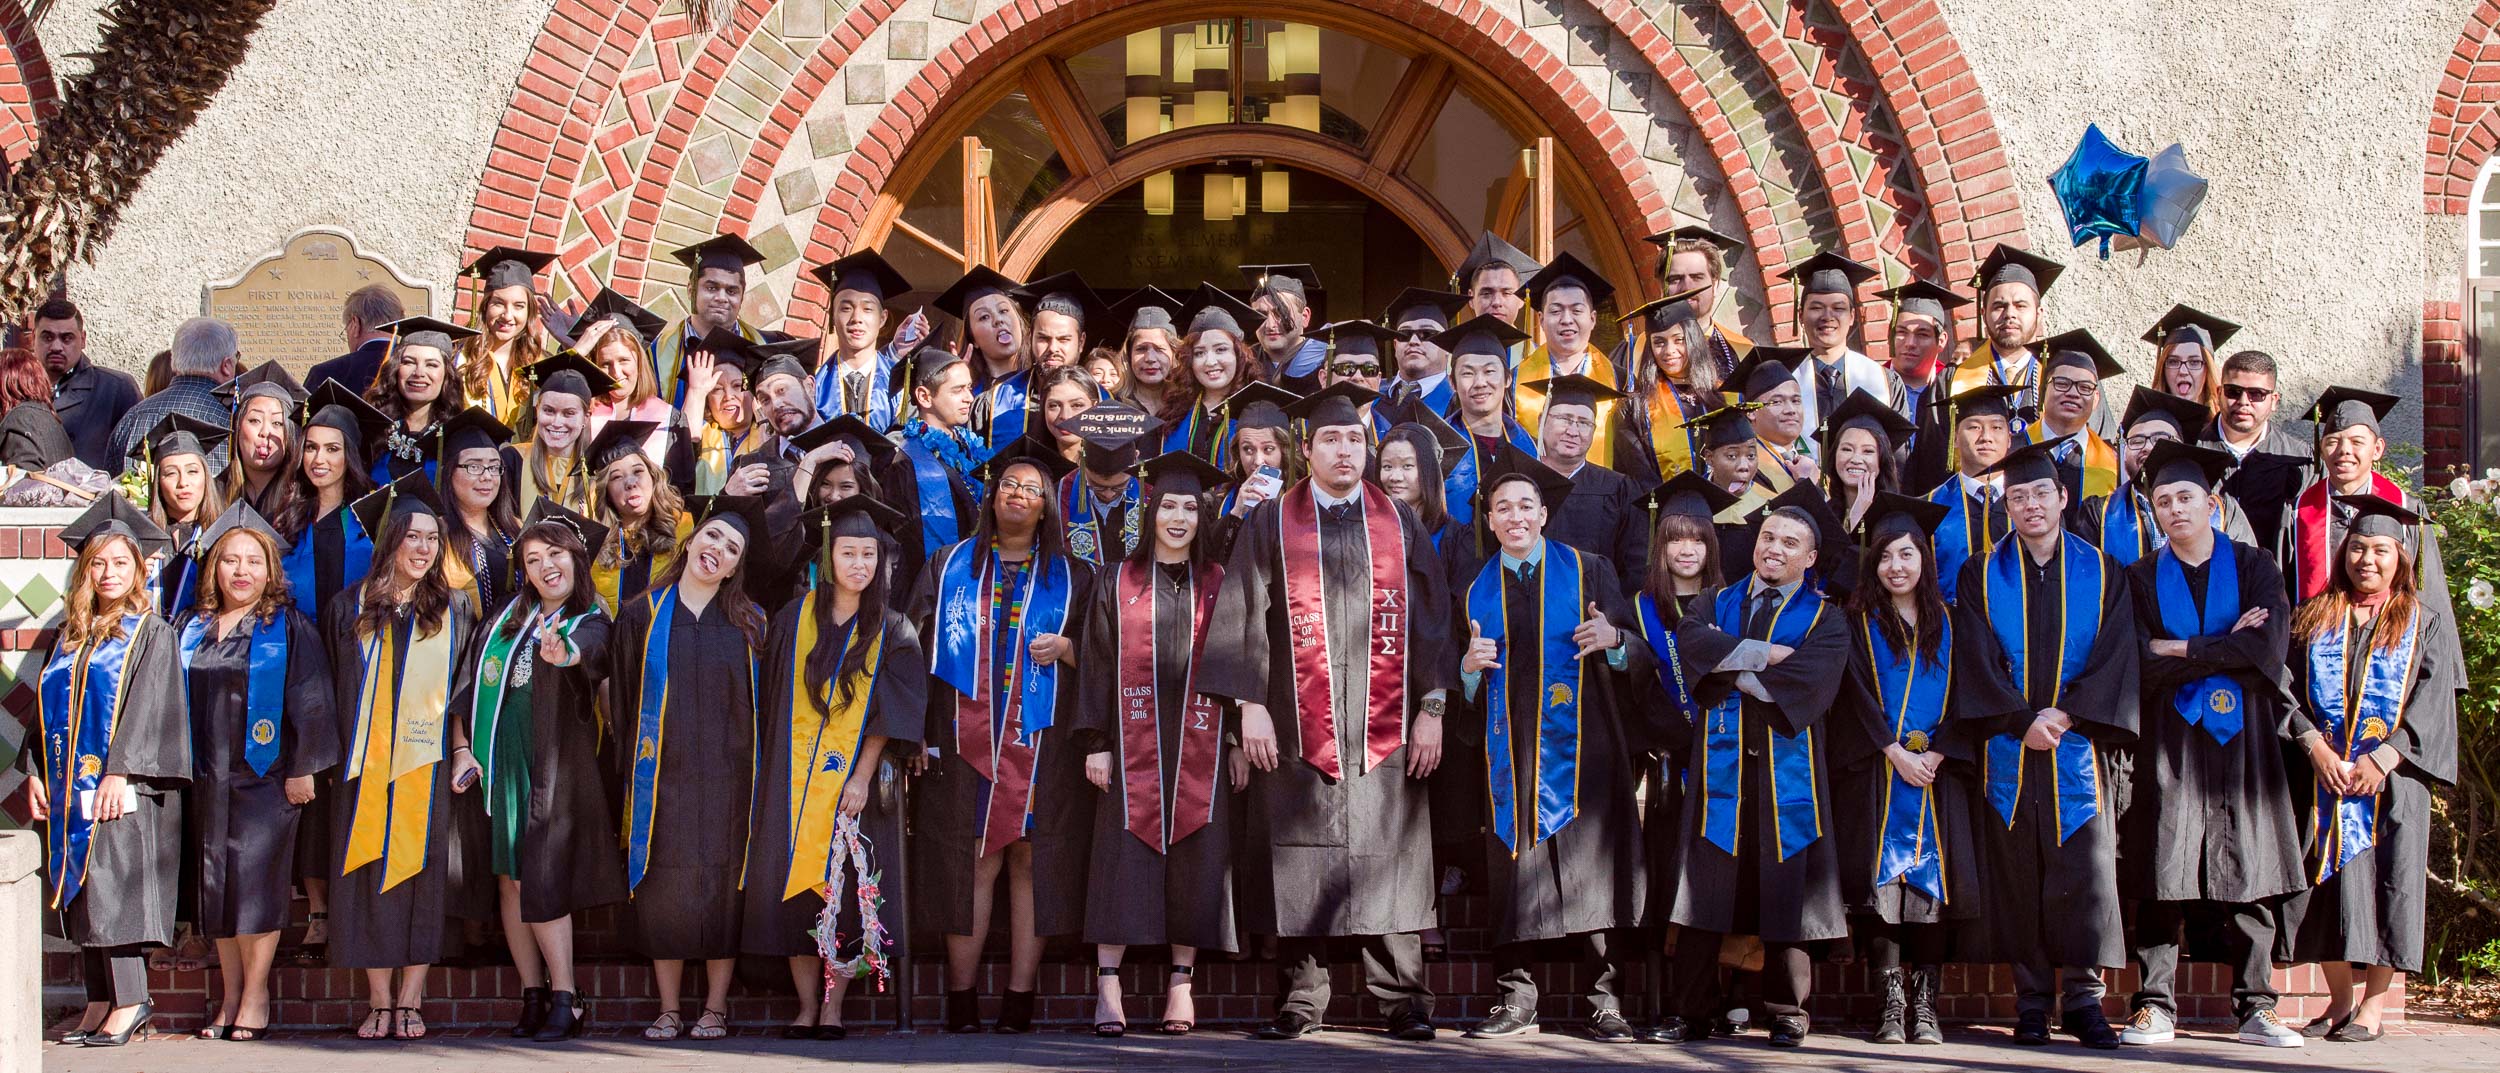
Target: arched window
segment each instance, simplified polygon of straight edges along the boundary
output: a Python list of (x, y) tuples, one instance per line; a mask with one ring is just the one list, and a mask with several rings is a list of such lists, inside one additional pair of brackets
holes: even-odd
[(2467, 222), (2466, 288), (2467, 292), (2467, 374), (2474, 400), (2470, 449), (2475, 470), (2500, 465), (2500, 155), (2485, 163), (2476, 183)]

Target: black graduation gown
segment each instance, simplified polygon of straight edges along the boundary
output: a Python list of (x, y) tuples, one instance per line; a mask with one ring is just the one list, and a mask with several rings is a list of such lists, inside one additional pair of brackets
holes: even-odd
[[(474, 575), (475, 594), (479, 608), (500, 608), (518, 591), (517, 550), (504, 534), (490, 530), (486, 535), (471, 534), (473, 552), (463, 567)], [(445, 552), (452, 555), (451, 545), (446, 541)]]
[[(2140, 647), (2126, 574), (2114, 561), (2076, 539), (2061, 546), (2059, 557), (2079, 548), (2101, 557), (2105, 580), (2098, 630), (2080, 673), (2060, 691), (2056, 659), (2028, 660), (2028, 682), (2017, 683), (1990, 622), (1985, 590), (1988, 557), (1974, 558), (1962, 568), (1955, 611), (1955, 706), (1943, 736), (1982, 762), (1970, 809), (1977, 829), (1985, 935), (1970, 937), (1986, 961), (2043, 962), (2060, 967), (2122, 967), (2126, 956), (2116, 869), (2118, 809), (2128, 798), (2129, 753), (2137, 735)], [(2095, 748), (2100, 805), (2094, 817), (2061, 844), (2051, 753), (2025, 749), (2015, 822), (2009, 827), (1986, 800), (1986, 741), (1997, 734), (2023, 734), (2052, 697)], [(2059, 652), (2065, 596), (2056, 576), (2033, 562), (2027, 550), (2017, 546), (2027, 591), (2029, 652)]]
[[(1848, 910), (1891, 924), (1924, 924), (1978, 917), (1983, 890), (1978, 882), (1973, 823), (1975, 760), (1967, 741), (1931, 733), (1930, 749), (1947, 757), (1932, 786), (1946, 902), (1938, 902), (1902, 879), (1878, 886), (1883, 821), (1894, 774), (1883, 748), (1898, 741), (1892, 714), (1879, 699), (1874, 658), (1863, 636), (1864, 616), (1853, 612), (1848, 681), (1831, 725), (1830, 754), (1838, 786), (1836, 814), (1843, 852), (1842, 887)], [(1945, 714), (1936, 721), (1940, 730), (1949, 719), (1954, 700), (1948, 689)]]
[[(206, 939), (278, 931), (288, 924), (293, 892), (298, 818), (305, 810), (288, 802), (283, 785), (287, 779), (329, 771), (342, 759), (328, 656), (321, 633), (307, 616), (285, 608), (287, 660), (278, 756), (266, 776), (256, 774), (244, 756), (249, 732), (248, 682), (254, 620), (245, 617), (224, 639), (204, 638), (186, 673), (195, 772), (187, 804), (190, 837), (198, 855), (195, 924)], [(328, 807), (316, 797), (314, 811)]]
[[(293, 593), (294, 606), (319, 623), (317, 616), (328, 608), (349, 582), (345, 575), (345, 520), (349, 514), (343, 506), (312, 522), (306, 530), (313, 543), (315, 593)], [(299, 814), (293, 865), (295, 880), (328, 880), (335, 876), (330, 829), (331, 808), (323, 799), (333, 797), (339, 789), (337, 765), (316, 775), (316, 803)], [(352, 720), (353, 696), (342, 702), (332, 697), (339, 717)], [(326, 643), (327, 631), (321, 633)]]
[[(928, 681), (923, 743), (938, 754), (914, 780), (911, 793), (913, 916), (916, 928), (951, 935), (970, 934), (974, 868), (981, 835), (979, 796), (983, 781), (957, 747), (955, 720), (958, 693), (933, 673)], [(1030, 835), (1037, 935), (1075, 935), (1083, 929), (1094, 788), (1084, 779), (1082, 754), (1059, 735), (1076, 715), (1076, 688), (1080, 678), (1109, 671), (1084, 663), (1081, 648), (1078, 663), (1059, 665), (1055, 725), (1037, 736)], [(938, 610), (938, 577), (934, 559), (918, 578), (907, 615), (927, 637)], [(1080, 630), (1094, 574), (1087, 563), (1070, 559), (1069, 631)], [(1001, 686), (1004, 661), (994, 662), (991, 688)]]
[[(1426, 780), (1434, 845), (1441, 864), (1476, 874), (1481, 857), (1486, 815), (1484, 799), (1485, 763), (1480, 725), (1467, 718), (1445, 718), (1442, 762)], [(1440, 528), (1437, 549), (1442, 564), (1444, 591), (1452, 594), (1454, 616), (1463, 622), (1463, 594), (1486, 558), (1499, 554), (1493, 541), (1480, 525), (1462, 525), (1453, 520)], [(1464, 706), (1452, 697), (1451, 714), (1458, 715)]]
[[(1530, 637), (1525, 625), (1538, 620), (1540, 592), (1503, 570), (1502, 589), (1508, 621), (1520, 628), (1518, 637), (1503, 642), (1501, 660), (1512, 724), (1511, 762), (1518, 784), (1514, 789), (1516, 851), (1493, 834), (1487, 822), (1483, 842), (1485, 884), (1493, 911), (1493, 943), (1528, 942), (1641, 925), (1649, 896), (1637, 792), (1642, 769), (1638, 754), (1652, 736), (1630, 725), (1644, 716), (1619, 704), (1618, 690), (1654, 679), (1654, 662), (1610, 565), (1597, 553), (1583, 555), (1583, 585), (1625, 637), (1626, 669), (1614, 672), (1602, 652), (1581, 659), (1585, 688), (1579, 697), (1576, 816), (1549, 839), (1535, 840), (1537, 789), (1528, 779), (1537, 761), (1537, 738), (1526, 732), (1542, 709), (1542, 640)], [(1479, 695), (1460, 707), (1480, 770), (1488, 769), (1486, 680), (1479, 680)], [(1586, 619), (1584, 606), (1563, 623), (1546, 625), (1567, 635)], [(1478, 784), (1470, 805), (1481, 817), (1491, 815), (1484, 788)]]
[[(740, 953), (740, 872), (748, 840), (757, 737), (753, 651), (717, 595), (698, 614), (681, 599), (672, 601), (661, 746), (645, 875), (627, 894), (641, 953), (655, 960), (729, 958)], [(608, 712), (616, 746), (611, 753), (630, 784), (647, 642), (652, 628), (652, 602), (634, 598), (620, 609), (612, 639)]]
[[(2248, 508), (2250, 530), (2257, 536), (2258, 546), (2281, 557), (2286, 551), (2276, 540), (2289, 529), (2293, 499), (2317, 477), (2314, 447), (2307, 437), (2292, 434), (2278, 422), (2272, 422), (2246, 457), (2241, 458), (2225, 477), (2221, 489)], [(2200, 445), (2220, 450), (2228, 450), (2217, 425), (2208, 425), (2199, 438)]]
[[(1845, 679), (1849, 640), (1846, 613), (1831, 603), (1791, 656), (1756, 674), (1775, 703), (1742, 698), (1744, 803), (1738, 823), (1737, 853), (1731, 854), (1704, 838), (1707, 801), (1699, 768), (1705, 761), (1708, 709), (1737, 687), (1735, 673), (1711, 673), (1745, 639), (1722, 631), (1714, 621), (1718, 589), (1694, 596), (1676, 630), (1686, 676), (1704, 713), (1686, 746), (1691, 766), (1681, 810), (1676, 891), (1670, 920), (1699, 931), (1757, 935), (1767, 942), (1794, 943), (1839, 938), (1848, 934), (1840, 883), (1840, 848), (1833, 816), (1827, 721)], [(1768, 740), (1773, 729), (1789, 737), (1810, 729), (1818, 827), (1823, 834), (1783, 862), (1778, 855), (1778, 823), (1775, 810), (1750, 807), (1770, 799)], [(1751, 574), (1734, 584), (1751, 586)]]
[[(2430, 804), (2434, 791), (2454, 784), (2457, 772), (2456, 698), (2461, 676), (2429, 639), (2455, 627), (2427, 608), (2418, 608), (2423, 618), (2417, 670), (2400, 719), (2389, 743), (2403, 759), (2382, 787), (2372, 847), (2356, 855), (2325, 881), (2290, 900), (2284, 909), (2285, 931), (2292, 935), (2290, 960), (2308, 962), (2341, 961), (2388, 966), (2403, 972), (2422, 972), (2431, 829)], [(2296, 705), (2287, 718), (2286, 735), (2292, 738), (2320, 729), (2309, 707), (2307, 652), (2293, 652), (2291, 668)], [(2316, 780), (2304, 759), (2293, 779), (2293, 793), (2314, 873)], [(2350, 632), (2348, 651), (2366, 653), (2374, 641), (2375, 625)], [(2359, 677), (2358, 655), (2350, 673)]]
[[(1544, 536), (1605, 559), (1619, 569), (1617, 594), (1628, 600), (1646, 576), (1650, 537), (1647, 514), (1634, 503), (1639, 492), (1624, 475), (1594, 463), (1586, 463), (1570, 478), (1571, 492), (1550, 508)], [(1488, 545), (1484, 556), (1492, 558), (1496, 552)]]
[[(613, 841), (616, 818), (602, 764), (603, 732), (597, 705), (610, 669), (612, 622), (596, 605), (570, 636), (580, 658), (572, 667), (552, 667), (534, 660), (531, 682), (512, 691), (528, 690), (531, 696), (528, 748), (528, 808), (515, 849), (523, 921), (533, 923), (553, 922), (577, 911), (624, 900), (622, 861)], [(452, 705), (474, 744), (477, 658), (463, 659)], [(469, 652), (482, 653), (494, 620), (481, 621)]]
[[(1695, 728), (1667, 692), (1670, 687), (1655, 678), (1662, 673), (1671, 677), (1674, 669), (1664, 665), (1668, 653), (1651, 651), (1652, 680), (1634, 679), (1628, 695), (1643, 698), (1640, 724), (1647, 737), (1645, 748), (1643, 839), (1649, 894), (1644, 919), (1662, 929), (1673, 911), (1683, 834), (1681, 823), (1690, 749)], [(1684, 597), (1659, 607), (1661, 622), (1671, 633), (1698, 595)], [(1638, 631), (1637, 619), (1626, 628)]]
[(1950, 416), (1949, 387), (1950, 368), (1939, 368), (1935, 377), (1913, 405), (1911, 416), (1915, 424), (1913, 438), (1900, 455), (1900, 482), (1904, 488), (1934, 488), (1953, 474), (1950, 456), (1953, 429)]
[[(795, 691), (804, 686), (787, 672), (797, 655), (800, 600), (792, 600), (774, 619), (759, 679), (766, 713), (757, 747), (759, 760), (754, 832), (746, 847), (742, 951), (747, 954), (785, 957), (818, 955), (817, 940), (811, 935), (825, 903), (815, 890), (782, 899), (790, 863), (788, 770)], [(890, 740), (877, 769), (852, 776), (877, 780), (859, 822), (869, 848), (869, 867), (884, 874), (881, 916), (891, 956), (900, 953), (907, 940), (901, 927), (903, 890), (895, 867), (904, 846), (900, 777), (895, 764), (922, 737), (929, 675), (919, 637), (908, 616), (889, 607), (884, 613), (885, 634), (859, 740), (880, 735)], [(862, 933), (856, 899), (847, 896), (835, 931), (854, 947)], [(848, 644), (848, 629), (819, 633), (818, 644)], [(857, 884), (861, 878), (854, 871), (847, 882)]]
[[(1434, 926), (1434, 878), (1427, 786), (1406, 776), (1404, 747), (1363, 771), (1365, 699), (1359, 674), (1331, 675), (1343, 779), (1329, 779), (1304, 760), (1290, 646), (1271, 642), (1288, 637), (1278, 499), (1254, 508), (1236, 538), (1208, 639), (1203, 691), (1268, 708), (1280, 749), (1276, 771), (1251, 773), (1237, 891), (1243, 932), (1284, 937), (1322, 937), (1405, 933)], [(1424, 697), (1435, 689), (1456, 700), (1457, 649), (1441, 565), (1412, 509), (1397, 503), (1406, 557), (1408, 596), (1406, 691), (1410, 727)], [(1372, 609), (1361, 516), (1338, 522), (1323, 509), (1320, 523), (1325, 610), (1331, 622), (1366, 622)], [(1329, 660), (1338, 669), (1366, 665), (1365, 639), (1353, 630), (1331, 630)], [(1297, 484), (1285, 496), (1312, 494)], [(1373, 486), (1362, 495), (1386, 495)]]
[[(1091, 786), (1092, 837), (1083, 938), (1097, 944), (1144, 945), (1178, 944), (1227, 953), (1236, 949), (1232, 872), (1237, 816), (1226, 760), (1238, 740), (1238, 712), (1232, 704), (1219, 705), (1223, 726), (1212, 788), (1214, 805), (1208, 824), (1159, 853), (1129, 831), (1118, 782), (1126, 768), (1126, 746), (1118, 721), (1117, 659), (1133, 645), (1148, 645), (1148, 639), (1121, 636), (1116, 566), (1097, 582), (1085, 614), (1081, 648), (1089, 672), (1079, 677), (1072, 752), (1080, 758), (1098, 751), (1111, 753), (1114, 790), (1107, 792)], [(1187, 697), (1183, 693), (1194, 655), (1190, 627), (1195, 611), (1183, 574), (1159, 563), (1151, 569), (1155, 612), (1155, 674), (1163, 813), (1169, 816), (1174, 798)]]
[[(2464, 652), (2456, 628), (2458, 622), (2439, 544), (2439, 526), (2426, 524), (2406, 527), (2403, 542), (2414, 562), (2419, 600), (2432, 611), (2443, 628), (2422, 638), (2439, 650), (2436, 656), (2456, 674), (2455, 689), (2466, 689)], [(2277, 549), (2288, 589), (2297, 594), (2301, 589), (2295, 534), (2297, 511), (2287, 507), (2282, 514), (2282, 528)], [(2354, 511), (2341, 503), (2329, 503), (2326, 547), (2331, 551), (2339, 547)], [(2423, 500), (2410, 489), (2400, 488), (2404, 507), (2428, 518), (2429, 510)]]
[[(443, 758), (432, 766), (428, 846), (423, 869), (388, 892), (381, 890), (387, 860), (377, 859), (344, 876), (331, 870), (328, 957), (335, 968), (386, 968), (439, 962), (461, 948), (461, 929), (451, 924), (453, 916), (484, 920), (494, 912), (493, 889), (487, 874), (482, 805), (478, 793), (453, 793), (451, 775), (453, 766), (447, 721)], [(351, 760), (365, 670), (362, 640), (355, 628), (361, 590), (343, 591), (325, 610), (321, 628), (328, 644), (342, 771)], [(353, 827), (359, 783), (343, 779), (321, 791), (329, 800), (330, 862), (342, 862)], [(469, 658), (475, 614), (464, 595), (454, 594), (443, 628), (452, 631), (454, 668)], [(394, 662), (404, 678), (410, 632), (404, 625), (397, 631)], [(363, 776), (388, 778), (387, 767)]]
[(777, 436), (766, 449), (733, 459), (731, 473), (748, 464), (765, 464), (768, 469), (765, 512), (765, 532), (751, 539), (743, 574), (749, 596), (764, 608), (777, 608), (801, 595), (810, 545), (805, 532), (801, 509), (790, 488), (796, 464), (785, 439)]
[[(2093, 496), (2082, 500), (2080, 505), (2066, 514), (2067, 529), (2114, 556), (2124, 549), (2105, 548), (2102, 543), (2103, 518), (2111, 497)], [(2222, 508), (2223, 532), (2230, 541), (2263, 549), (2245, 511), (2234, 498), (2225, 493), (2217, 493)], [(2154, 548), (2151, 536), (2159, 530), (2148, 496), (2137, 495), (2137, 504), (2139, 529), (2136, 548), (2138, 561), (2149, 558)], [(2131, 483), (2122, 487), (2121, 492), (2134, 488)]]
[[(906, 451), (896, 450), (876, 474), (880, 499), (905, 517), (892, 535), (900, 546), (889, 583), (891, 593), (907, 593), (916, 591), (919, 574), (927, 567), (930, 556), (923, 554), (924, 540), (921, 518), (930, 512), (922, 505), (913, 463)], [(966, 476), (948, 468), (947, 477), (959, 539), (973, 537), (980, 505)]]
[[(2188, 658), (2144, 654), (2141, 735), (2133, 750), (2132, 798), (2121, 821), (2122, 888), (2129, 897), (2168, 901), (2261, 902), (2306, 887), (2297, 817), (2293, 811), (2282, 739), (2288, 677), (2285, 667), (2291, 612), (2280, 574), (2267, 552), (2235, 541), (2217, 543), (2213, 553), (2235, 555), (2241, 611), (2262, 607), (2270, 613), (2265, 625), (2190, 642)], [(2178, 687), (2219, 673), (2237, 680), (2244, 698), (2243, 727), (2226, 746), (2178, 715), (2173, 698)], [(2156, 577), (2161, 556), (2155, 554), (2129, 566), (2138, 629), (2146, 642), (2171, 636), (2162, 626)], [(2200, 614), (2211, 561), (2182, 570)]]
[[(95, 822), (89, 835), (87, 869), (79, 894), (56, 914), (50, 911), (50, 892), (45, 894), (46, 920), (70, 941), (89, 948), (172, 943), (183, 856), (183, 800), (194, 769), (175, 633), (153, 614), (141, 614), (120, 679), (125, 693), (110, 741), (103, 773), (124, 775), (138, 795), (138, 809), (117, 820)], [(30, 778), (42, 778), (45, 735), (38, 720), (19, 759)], [(49, 803), (55, 815), (67, 815), (78, 803), (56, 798)], [(44, 663), (30, 663), (32, 686)]]

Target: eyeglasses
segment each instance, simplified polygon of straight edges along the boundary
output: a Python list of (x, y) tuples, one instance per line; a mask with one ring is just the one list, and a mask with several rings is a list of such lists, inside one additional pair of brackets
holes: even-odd
[(501, 463), (497, 461), (458, 462), (454, 468), (462, 474), (473, 479), (481, 479), (491, 474), (501, 473)]
[(2124, 437), (2123, 444), (2130, 453), (2139, 455), (2158, 443), (2167, 442), (2179, 442), (2179, 437), (2166, 432), (2159, 432), (2148, 434)]
[(1024, 498), (1038, 499), (1047, 494), (1045, 489), (1038, 484), (1009, 482), (998, 485), (998, 491), (1003, 496), (1012, 495)]
[(2277, 395), (2276, 389), (2236, 384), (2225, 384), (2222, 389), (2224, 394), (2229, 400), (2263, 402)]
[(2204, 367), (2204, 359), (2197, 357), (2171, 357), (2164, 362), (2165, 368), (2172, 371), (2184, 371), (2200, 369)]
[(2048, 380), (2048, 386), (2053, 393), (2069, 395), (2083, 395), (2098, 388), (2098, 381), (2063, 377)]
[(1379, 377), (1382, 371), (1378, 364), (1335, 363), (1329, 366), (1329, 371), (1336, 375), (1347, 377)]

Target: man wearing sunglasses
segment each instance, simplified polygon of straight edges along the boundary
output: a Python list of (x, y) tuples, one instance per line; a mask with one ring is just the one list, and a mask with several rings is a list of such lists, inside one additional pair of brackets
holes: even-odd
[(2263, 351), (2245, 350), (2229, 355), (2222, 364), (2221, 411), (2202, 437), (2203, 445), (2219, 448), (2233, 455), (2236, 465), (2223, 482), (2223, 489), (2245, 509), (2251, 530), (2261, 544), (2281, 556), (2280, 535), (2284, 529), (2284, 507), (2315, 479), (2310, 444), (2271, 421), (2281, 400), (2275, 359)]

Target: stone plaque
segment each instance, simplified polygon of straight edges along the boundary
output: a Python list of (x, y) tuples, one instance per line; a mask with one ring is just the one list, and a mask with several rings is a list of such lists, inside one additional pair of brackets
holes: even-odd
[(275, 358), (300, 379), (312, 365), (344, 353), (348, 347), (342, 331), (342, 308), (348, 294), (369, 284), (380, 283), (397, 291), (409, 316), (430, 314), (434, 305), (431, 285), (409, 279), (387, 260), (360, 250), (352, 237), (341, 230), (317, 227), (297, 231), (271, 252), (226, 281), (211, 283), (204, 290), (203, 313), (232, 323), (239, 334), (244, 367)]

